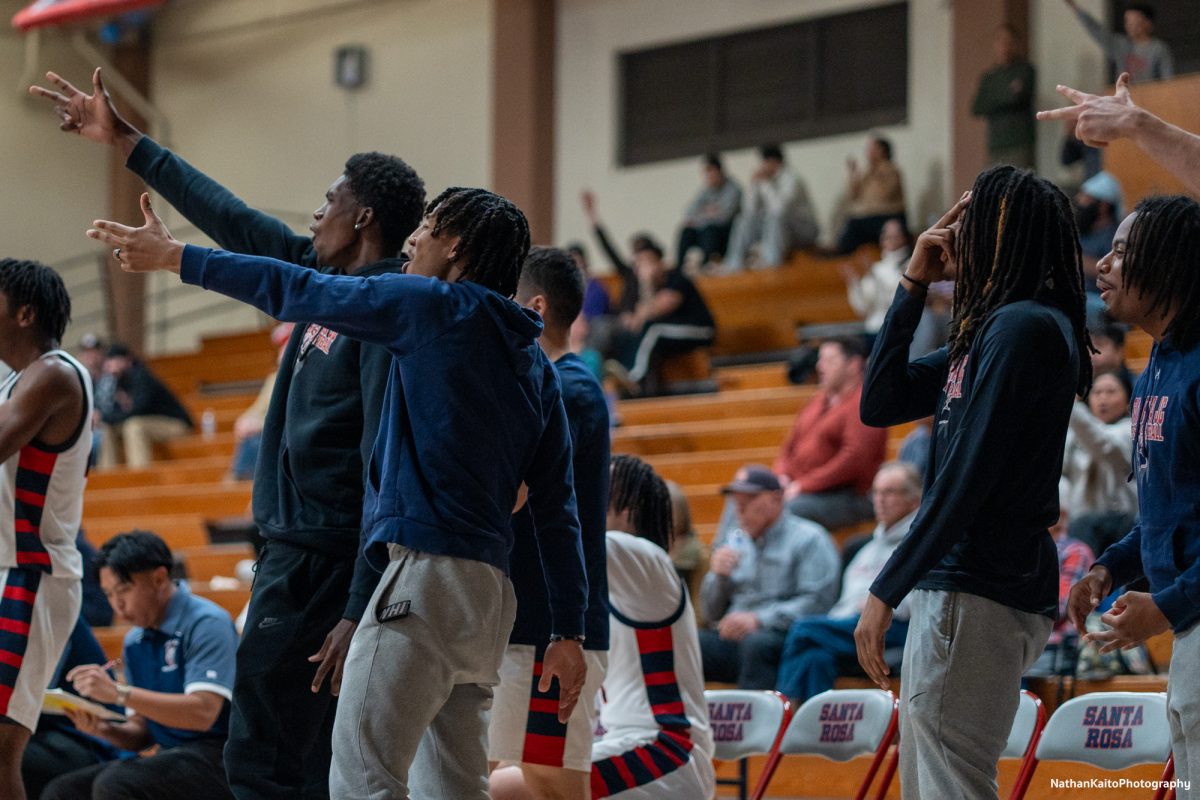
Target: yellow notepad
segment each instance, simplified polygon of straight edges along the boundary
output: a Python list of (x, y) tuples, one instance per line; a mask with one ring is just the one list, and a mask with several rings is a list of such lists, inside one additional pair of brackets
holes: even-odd
[(89, 713), (103, 720), (117, 722), (123, 722), (127, 721), (126, 717), (100, 704), (61, 689), (50, 689), (44, 695), (42, 713), (64, 715), (67, 710), (81, 711)]

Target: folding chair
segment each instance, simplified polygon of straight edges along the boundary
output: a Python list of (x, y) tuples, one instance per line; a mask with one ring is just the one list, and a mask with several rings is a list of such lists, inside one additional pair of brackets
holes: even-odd
[[(1020, 793), (1015, 792), (1009, 800), (1021, 800), (1039, 761), (1053, 760), (1083, 763), (1109, 770), (1120, 770), (1137, 765), (1151, 763), (1165, 764), (1163, 783), (1171, 779), (1174, 771), (1165, 694), (1134, 692), (1095, 692), (1071, 699), (1057, 709), (1042, 732), (1035, 756), (1029, 763), (1025, 783)], [(1154, 794), (1155, 800), (1163, 800), (1168, 790), (1161, 784)]]
[(705, 694), (714, 746), (713, 758), (719, 760), (738, 760), (740, 776), (736, 779), (718, 779), (717, 784), (737, 786), (740, 800), (746, 800), (748, 787), (748, 756), (769, 755), (776, 746), (790, 717), (790, 704), (780, 693), (771, 691), (729, 690), (706, 690)]
[[(1046, 723), (1046, 711), (1041, 699), (1027, 690), (1022, 690), (1016, 716), (1001, 758), (1021, 758), (1022, 763), (1010, 800), (1022, 797), (1032, 776), (1032, 766), (1038, 740)], [(875, 796), (875, 800), (882, 800), (891, 784), (898, 767), (899, 751), (898, 746), (889, 760)]]
[(819, 755), (834, 761), (843, 762), (858, 756), (873, 753), (874, 757), (855, 798), (863, 800), (884, 759), (898, 729), (898, 703), (892, 692), (875, 689), (856, 690), (830, 690), (812, 697), (795, 711), (779, 743), (773, 750), (752, 795), (753, 800), (762, 799), (783, 755), (799, 754)]

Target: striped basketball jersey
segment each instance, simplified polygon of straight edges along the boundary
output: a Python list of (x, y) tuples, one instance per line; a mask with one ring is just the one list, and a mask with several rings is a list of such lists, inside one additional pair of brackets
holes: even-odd
[(609, 660), (600, 715), (604, 744), (623, 744), (613, 756), (594, 760), (592, 778), (593, 797), (605, 797), (655, 781), (675, 771), (694, 758), (710, 759), (713, 749), (704, 694), (704, 682), (696, 623), (686, 588), (678, 576), (667, 553), (648, 540), (612, 530), (607, 535), (607, 557), (611, 620)]
[[(63, 361), (75, 370), (84, 392), (85, 407), (73, 435), (64, 443), (52, 446), (35, 438), (0, 465), (0, 568), (14, 567), (48, 573), (58, 577), (82, 578), (82, 559), (74, 543), (81, 524), (83, 496), (92, 441), (92, 420), (93, 402), (91, 379), (85, 368), (64, 351), (54, 350), (43, 355), (42, 359)], [(0, 404), (9, 402), (23, 373), (13, 372), (0, 385)]]

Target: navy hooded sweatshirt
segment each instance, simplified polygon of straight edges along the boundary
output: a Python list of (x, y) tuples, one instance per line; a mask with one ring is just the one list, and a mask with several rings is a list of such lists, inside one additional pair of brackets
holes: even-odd
[(1137, 381), (1133, 406), (1134, 472), (1138, 485), (1139, 522), (1125, 538), (1108, 548), (1097, 562), (1110, 570), (1114, 586), (1124, 585), (1144, 575), (1148, 579), (1153, 600), (1177, 633), (1183, 633), (1200, 621), (1200, 344), (1182, 350), (1167, 337), (1154, 346), (1148, 367)]
[(573, 484), (570, 437), (557, 374), (536, 341), (542, 327), (537, 315), (473, 281), (447, 282), (415, 275), (386, 274), (367, 278), (323, 274), (271, 259), (188, 246), (183, 253), (181, 279), (251, 304), (277, 319), (314, 321), (353, 338), (386, 346), (393, 358), (383, 401), (383, 412), (369, 466), (363, 512), (367, 559), (380, 570), (387, 564), (386, 544), (395, 543), (423, 552), (482, 561), (506, 572), (512, 543), (511, 517), (521, 483), (527, 483), (542, 561), (550, 566), (546, 571), (554, 634), (582, 634), (587, 592)]
[(1001, 306), (983, 323), (964, 359), (951, 365), (946, 347), (910, 363), (907, 354), (925, 302), (900, 286), (876, 342), (861, 398), (861, 415), (865, 424), (882, 427), (934, 415), (934, 434), (922, 503), (908, 533), (871, 586), (870, 592), (893, 608), (914, 588), (975, 594), (1021, 611), (1058, 618), (1058, 564), (1056, 547), (1047, 529), (1058, 518), (1058, 488), (1068, 424), (1078, 382), (1080, 357), (1070, 320), (1053, 305), (1025, 300)]
[[(572, 463), (579, 521), (589, 589), (586, 618), (584, 649), (602, 651), (609, 649), (609, 627), (606, 546), (607, 517), (610, 475), (610, 418), (602, 387), (579, 356), (568, 352), (555, 362), (571, 434), (573, 456)], [(544, 646), (551, 631), (551, 612), (544, 567), (538, 553), (533, 514), (526, 504), (513, 517), (514, 545), (511, 558), (511, 577), (518, 603), (510, 644)]]

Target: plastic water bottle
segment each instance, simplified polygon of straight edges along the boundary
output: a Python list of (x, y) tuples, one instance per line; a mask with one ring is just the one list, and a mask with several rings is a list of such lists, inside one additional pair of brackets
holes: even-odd
[(215, 437), (217, 424), (215, 410), (208, 408), (203, 411), (201, 419), (201, 432), (204, 440), (209, 441)]

